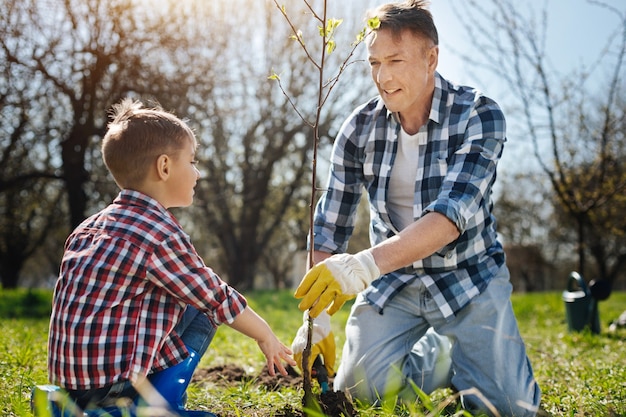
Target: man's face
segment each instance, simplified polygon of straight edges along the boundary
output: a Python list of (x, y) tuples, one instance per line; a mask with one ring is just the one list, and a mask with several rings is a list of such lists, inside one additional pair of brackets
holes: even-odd
[(393, 112), (398, 112), (405, 118), (417, 114), (422, 117), (425, 108), (429, 108), (434, 86), (434, 75), (438, 60), (438, 47), (430, 40), (414, 34), (408, 30), (402, 31), (399, 35), (394, 37), (392, 32), (386, 28), (376, 32), (368, 44), (368, 56), (372, 77), (383, 100), (388, 109)]

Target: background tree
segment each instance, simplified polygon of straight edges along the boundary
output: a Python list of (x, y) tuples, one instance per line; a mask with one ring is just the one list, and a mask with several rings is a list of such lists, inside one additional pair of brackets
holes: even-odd
[[(102, 135), (106, 121), (105, 111), (118, 97), (132, 91), (145, 92), (143, 81), (149, 80), (150, 91), (158, 90), (156, 86), (163, 83), (162, 77), (150, 76), (140, 62), (151, 49), (145, 39), (162, 39), (154, 29), (154, 35), (148, 35), (140, 14), (130, 1), (67, 0), (62, 2), (2, 0), (0, 48), (0, 66), (2, 77), (0, 81), (0, 128), (4, 134), (1, 148), (3, 168), (0, 181), (0, 192), (7, 208), (12, 207), (12, 215), (3, 217), (2, 233), (5, 241), (11, 240), (10, 251), (24, 249), (23, 256), (33, 252), (32, 244), (46, 241), (46, 229), (38, 229), (50, 223), (46, 219), (54, 212), (58, 219), (66, 218), (66, 231), (84, 219), (91, 198), (98, 200), (100, 196), (93, 180), (103, 175), (91, 152)], [(62, 215), (52, 207), (31, 212), (28, 226), (14, 223), (31, 204), (23, 198), (24, 187), (34, 187), (35, 182), (38, 193), (28, 193), (33, 203), (45, 208), (48, 203), (57, 202), (59, 189), (68, 203), (58, 206), (64, 210)], [(15, 285), (23, 260), (15, 254), (3, 258), (1, 271), (11, 271), (9, 278), (4, 272), (2, 278), (6, 285)], [(16, 229), (32, 234), (30, 244), (16, 244)], [(138, 26), (135, 17), (142, 21)]]
[[(45, 140), (48, 133), (57, 129), (55, 106), (49, 106), (38, 91), (41, 81), (35, 72), (27, 68), (14, 65), (7, 59), (0, 59), (0, 264), (0, 283), (3, 288), (15, 288), (18, 284), (20, 272), (30, 257), (34, 255), (50, 233), (59, 228), (63, 217), (60, 211), (60, 201), (61, 189), (48, 186), (54, 182), (60, 182), (61, 176), (54, 168), (55, 148)], [(4, 36), (0, 36), (0, 57), (10, 44), (16, 51), (22, 47), (20, 41), (9, 42), (18, 29), (10, 26), (9, 22), (19, 21), (22, 14), (9, 6), (0, 18)]]
[[(8, 93), (23, 97), (20, 104), (12, 107), (11, 112), (52, 113), (46, 120), (55, 124), (46, 126), (43, 121), (38, 121), (37, 128), (46, 132), (46, 136), (38, 139), (50, 147), (57, 147), (60, 157), (53, 161), (57, 175), (63, 180), (68, 201), (70, 226), (75, 226), (85, 218), (92, 191), (92, 175), (101, 175), (90, 171), (93, 161), (88, 159), (92, 148), (96, 147), (105, 130), (107, 108), (120, 97), (129, 94), (152, 97), (171, 97), (171, 63), (175, 50), (186, 45), (178, 43), (176, 20), (155, 20), (151, 9), (143, 8), (141, 0), (67, 0), (60, 2), (3, 0), (3, 15), (2, 26), (5, 33), (0, 42), (6, 70)], [(34, 160), (39, 159), (35, 151), (28, 156)], [(28, 104), (33, 98), (37, 108)], [(31, 176), (35, 173), (21, 173), (21, 176)], [(29, 84), (21, 89), (19, 84)]]
[(512, 283), (515, 291), (525, 292), (552, 289), (555, 273), (555, 261), (561, 261), (562, 249), (559, 245), (553, 245), (548, 248), (539, 242), (545, 242), (552, 231), (550, 227), (552, 223), (552, 208), (544, 202), (551, 200), (551, 196), (548, 184), (540, 173), (517, 173), (509, 177), (499, 178), (498, 185), (499, 191), (494, 209), (495, 215), (498, 221), (498, 231), (502, 238), (507, 258), (507, 265), (510, 271)]
[[(626, 241), (608, 227), (609, 223), (623, 231), (623, 216), (615, 216), (614, 208), (623, 207), (622, 199), (625, 192), (623, 130), (624, 109), (620, 102), (623, 96), (624, 56), (626, 49), (626, 12), (613, 9), (601, 2), (589, 1), (599, 7), (607, 7), (618, 19), (616, 35), (608, 39), (605, 48), (600, 48), (600, 57), (588, 68), (579, 68), (569, 76), (560, 76), (553, 70), (545, 49), (548, 18), (546, 10), (536, 14), (531, 6), (520, 4), (510, 0), (486, 2), (456, 2), (461, 22), (473, 22), (463, 26), (473, 40), (475, 48), (471, 53), (466, 53), (463, 58), (472, 64), (491, 71), (509, 86), (514, 104), (509, 104), (509, 114), (519, 114), (517, 128), (532, 141), (534, 155), (540, 169), (550, 182), (557, 211), (564, 213), (575, 227), (576, 232), (579, 273), (613, 281), (623, 268), (626, 254)], [(591, 85), (590, 76), (593, 71), (602, 72), (601, 93), (597, 94)], [(612, 239), (597, 239), (594, 235), (612, 231)], [(586, 260), (591, 254), (596, 262), (595, 268), (591, 269)]]
[[(271, 1), (252, 3), (239, 0), (228, 4), (197, 2), (190, 6), (183, 31), (185, 37), (196, 41), (176, 60), (180, 66), (189, 69), (185, 74), (185, 84), (189, 87), (177, 112), (187, 115), (194, 124), (200, 143), (198, 153), (202, 173), (193, 210), (194, 236), (209, 263), (240, 290), (252, 289), (258, 284), (286, 286), (292, 278), (294, 262), (306, 245), (305, 231), (301, 227), (311, 169), (312, 138), (307, 134), (308, 129), (294, 113), (286, 97), (267, 79), (273, 68), (280, 65), (282, 77), (289, 80), (288, 95), (305, 109), (315, 110), (317, 104), (311, 95), (316, 85), (315, 74), (302, 64), (303, 56), (298, 53), (287, 28), (274, 22), (279, 18)], [(356, 80), (353, 88), (331, 102), (324, 111), (326, 121), (319, 127), (324, 138), (338, 126), (363, 91)], [(306, 14), (299, 13), (297, 19), (308, 21)], [(293, 7), (304, 7), (299, 1), (291, 1)], [(212, 19), (210, 28), (205, 22)]]
[[(293, 259), (288, 252), (304, 248), (304, 231), (290, 236), (282, 231), (288, 223), (291, 232), (298, 224), (302, 179), (310, 171), (307, 139), (302, 125), (291, 113), (286, 101), (267, 79), (275, 62), (288, 63), (283, 75), (294, 80), (289, 92), (304, 106), (315, 106), (306, 93), (312, 89), (310, 74), (303, 68), (300, 57), (291, 55), (287, 32), (274, 27), (273, 3), (237, 0), (227, 4), (197, 0), (146, 8), (142, 0), (67, 0), (62, 2), (2, 0), (0, 51), (1, 130), (14, 140), (0, 144), (3, 157), (13, 162), (0, 173), (0, 193), (13, 193), (30, 178), (42, 179), (42, 190), (61, 190), (65, 201), (57, 206), (67, 220), (65, 233), (49, 232), (45, 245), (54, 237), (61, 248), (70, 227), (110, 202), (117, 190), (102, 165), (99, 144), (107, 122), (107, 108), (126, 95), (152, 100), (190, 120), (199, 137), (202, 175), (194, 210), (177, 212), (210, 264), (240, 289), (254, 288), (254, 278), (265, 270), (284, 275), (287, 268), (276, 263)], [(328, 119), (338, 124), (353, 107), (350, 103), (363, 91), (356, 88), (336, 98), (328, 108)], [(284, 257), (264, 255), (265, 248), (282, 248), (286, 252)], [(325, 135), (331, 128), (331, 122), (321, 127)], [(287, 279), (273, 276), (273, 282)]]

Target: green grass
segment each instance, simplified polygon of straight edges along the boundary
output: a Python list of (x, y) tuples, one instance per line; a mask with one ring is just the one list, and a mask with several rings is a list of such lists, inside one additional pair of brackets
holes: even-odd
[(5, 290), (0, 289), (0, 319), (11, 318), (44, 318), (50, 316), (51, 308), (52, 292), (48, 290), (36, 289), (27, 289)]
[[(513, 295), (513, 303), (535, 372), (543, 392), (542, 406), (550, 416), (626, 416), (626, 331), (622, 330), (613, 334), (607, 333), (608, 323), (626, 309), (626, 292), (614, 293), (609, 300), (600, 303), (601, 335), (568, 332), (565, 320), (565, 309), (559, 292)], [(0, 291), (0, 416), (31, 416), (28, 404), (31, 386), (46, 382), (46, 343), (49, 308), (49, 293), (21, 291)], [(213, 383), (196, 384), (189, 389), (189, 406), (211, 410), (225, 416), (280, 416), (288, 409), (301, 410), (302, 392), (300, 388), (286, 388), (276, 391), (269, 391), (253, 380), (227, 386)], [(199, 366), (208, 367), (223, 364), (236, 364), (244, 368), (250, 376), (258, 375), (264, 364), (264, 359), (255, 342), (224, 326), (219, 331)], [(280, 339), (289, 344), (302, 320), (302, 315), (297, 309), (297, 300), (293, 299), (289, 291), (265, 291), (248, 294), (249, 302), (270, 324)], [(430, 415), (462, 415), (454, 401), (443, 413), (436, 412), (436, 406), (454, 398), (448, 390), (441, 390), (413, 406), (400, 409), (378, 409), (357, 405), (360, 416), (427, 415), (431, 409), (435, 411)], [(331, 319), (337, 343), (339, 357), (344, 339), (342, 328), (348, 314), (347, 305)]]

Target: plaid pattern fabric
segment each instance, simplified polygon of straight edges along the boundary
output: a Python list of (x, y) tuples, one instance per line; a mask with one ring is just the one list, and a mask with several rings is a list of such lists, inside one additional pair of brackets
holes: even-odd
[(192, 305), (207, 315), (215, 325), (232, 322), (246, 306), (246, 299), (220, 279), (202, 260), (174, 217), (160, 204), (146, 195), (133, 191), (123, 190), (110, 206), (84, 221), (67, 239), (59, 277), (55, 287), (52, 316), (50, 321), (48, 367), (51, 382), (70, 389), (87, 389), (100, 387), (123, 380), (131, 380), (137, 375), (147, 375), (151, 369), (158, 370), (180, 362), (188, 355), (182, 340), (173, 330), (187, 305)]
[[(418, 169), (415, 183), (414, 212), (415, 220), (427, 212), (439, 212), (454, 222), (461, 234), (457, 240), (431, 256), (379, 278), (366, 290), (368, 299), (381, 313), (386, 302), (406, 285), (415, 279), (422, 279), (445, 317), (449, 319), (487, 286), (490, 280), (505, 261), (502, 247), (497, 239), (491, 199), (492, 187), (496, 177), (496, 168), (506, 140), (504, 116), (497, 104), (474, 89), (452, 85), (436, 73), (436, 83), (427, 128), (428, 139), (415, 156), (418, 160)], [(390, 218), (386, 205), (390, 175), (397, 149), (398, 135), (401, 127), (394, 114), (388, 111), (380, 97), (376, 97), (355, 110), (343, 125), (334, 144), (328, 186), (317, 205), (314, 226), (314, 245), (317, 250), (333, 253), (345, 252), (354, 227), (356, 210), (364, 186), (370, 201), (370, 235), (372, 246), (398, 233)]]

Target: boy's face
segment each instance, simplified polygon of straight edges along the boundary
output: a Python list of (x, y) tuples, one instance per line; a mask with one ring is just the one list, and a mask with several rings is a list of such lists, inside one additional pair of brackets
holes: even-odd
[(186, 145), (178, 154), (171, 157), (171, 161), (170, 176), (167, 182), (168, 203), (167, 207), (187, 207), (193, 203), (194, 189), (200, 174), (196, 166), (197, 162), (195, 158), (195, 142), (189, 140)]

